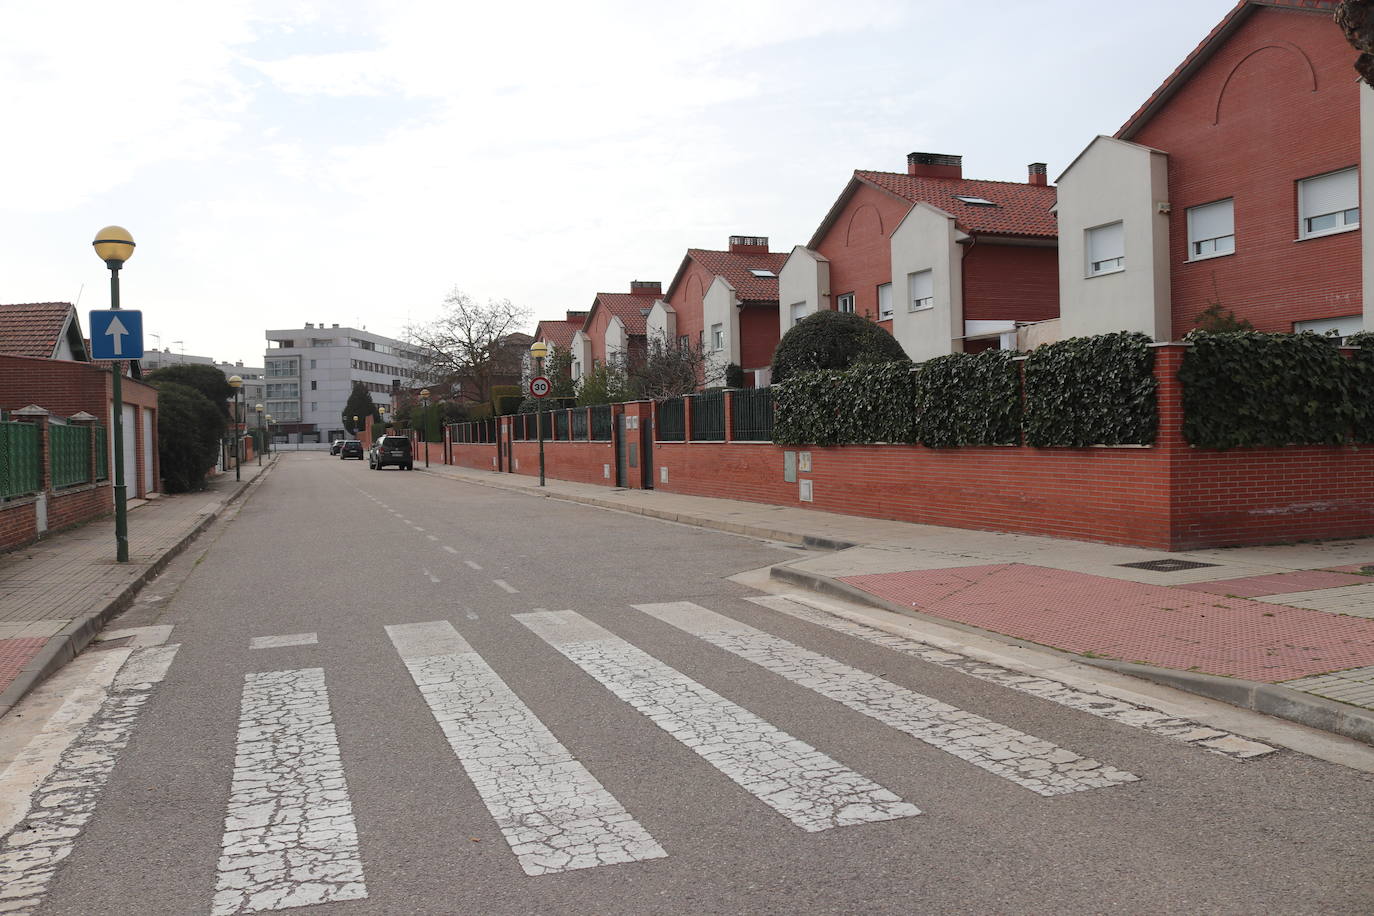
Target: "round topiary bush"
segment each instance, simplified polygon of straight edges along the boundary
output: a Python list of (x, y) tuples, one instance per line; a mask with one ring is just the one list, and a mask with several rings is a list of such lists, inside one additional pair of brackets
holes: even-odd
[(802, 372), (831, 369), (845, 369), (858, 364), (910, 361), (900, 344), (878, 324), (854, 314), (831, 311), (819, 311), (801, 320), (783, 336), (774, 354), (772, 365), (772, 383), (782, 383), (791, 375)]

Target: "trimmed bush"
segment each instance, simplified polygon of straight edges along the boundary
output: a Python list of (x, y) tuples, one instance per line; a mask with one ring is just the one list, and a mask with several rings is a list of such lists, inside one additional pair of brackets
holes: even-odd
[(801, 320), (783, 336), (774, 354), (772, 365), (773, 384), (783, 383), (796, 373), (826, 370), (841, 370), (862, 364), (878, 364), (904, 361), (909, 362), (900, 344), (879, 325), (854, 314), (822, 310)]
[(781, 444), (839, 445), (882, 442), (891, 443), (914, 443), (915, 401), (910, 361), (876, 364), (861, 364), (844, 371), (815, 371), (796, 374), (785, 384), (774, 389), (774, 442)]
[(934, 448), (1019, 444), (1022, 411), (1020, 373), (1012, 351), (989, 350), (976, 354), (954, 354), (933, 359), (921, 365), (914, 379), (915, 439), (925, 445)]
[(225, 432), (224, 418), (216, 404), (194, 387), (164, 380), (158, 386), (158, 438), (160, 471), (166, 493), (177, 493), (204, 489), (206, 475), (217, 463), (221, 440)]
[(1023, 427), (1028, 445), (1036, 447), (1085, 447), (1094, 445), (1153, 444), (1157, 432), (1156, 383), (1153, 375), (1154, 353), (1149, 336), (1133, 332), (1119, 332), (1091, 337), (1077, 337), (1042, 346), (1029, 353), (1024, 365), (1024, 410)]

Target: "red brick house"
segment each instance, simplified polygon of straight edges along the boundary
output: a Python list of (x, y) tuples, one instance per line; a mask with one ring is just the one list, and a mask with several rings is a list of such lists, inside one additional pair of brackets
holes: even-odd
[(573, 336), (573, 376), (575, 380), (587, 375), (593, 368), (606, 364), (608, 360), (631, 362), (642, 356), (646, 348), (646, 319), (653, 304), (662, 294), (660, 281), (632, 281), (629, 293), (598, 292), (582, 326)]
[(1096, 138), (1058, 180), (1064, 336), (1129, 328), (1149, 333), (1158, 340), (1178, 339), (1194, 327), (1200, 314), (1215, 303), (1263, 331), (1336, 330), (1345, 335), (1363, 327), (1360, 213), (1361, 91), (1352, 68), (1356, 55), (1331, 17), (1337, 3), (1318, 0), (1242, 0), (1213, 30), (1112, 137)]
[(551, 355), (554, 349), (571, 352), (575, 335), (582, 330), (589, 312), (568, 310), (565, 319), (543, 320), (537, 323), (532, 340), (545, 342)]
[(960, 155), (910, 153), (906, 173), (857, 170), (806, 246), (793, 249), (780, 272), (780, 332), (784, 332), (804, 316), (822, 308), (850, 312), (874, 319), (895, 336), (913, 359), (922, 360), (954, 352), (1015, 346), (1017, 325), (1054, 319), (1058, 314), (1057, 229), (1052, 211), (1056, 191), (1048, 185), (1044, 163), (1031, 163), (1027, 183), (964, 179)]
[(700, 346), (712, 362), (709, 374), (718, 376), (728, 364), (738, 365), (744, 370), (746, 384), (768, 383), (767, 373), (779, 338), (778, 299), (778, 275), (788, 255), (769, 251), (767, 237), (730, 236), (727, 250), (688, 249), (663, 299), (656, 302), (648, 318), (648, 333), (670, 343)]

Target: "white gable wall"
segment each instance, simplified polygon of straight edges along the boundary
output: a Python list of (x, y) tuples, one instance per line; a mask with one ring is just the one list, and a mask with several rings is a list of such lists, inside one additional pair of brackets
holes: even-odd
[[(912, 360), (920, 362), (962, 350), (964, 331), (962, 296), (962, 266), (963, 248), (957, 243), (963, 235), (956, 227), (955, 217), (927, 203), (917, 203), (894, 231), (891, 240), (893, 322), (892, 333)], [(932, 307), (911, 312), (910, 276), (927, 270), (931, 271)]]
[(780, 338), (792, 327), (793, 304), (801, 304), (801, 312), (808, 314), (831, 307), (829, 262), (817, 253), (802, 246), (796, 246), (779, 272), (779, 320)]

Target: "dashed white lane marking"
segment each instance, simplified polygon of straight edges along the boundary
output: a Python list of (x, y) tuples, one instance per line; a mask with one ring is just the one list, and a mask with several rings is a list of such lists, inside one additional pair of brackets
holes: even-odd
[(481, 571), (483, 567), (479, 564), (474, 561), (470, 560), (464, 560), (465, 565), (472, 569), (476, 571)]
[(448, 545), (444, 545), (443, 549), (448, 552), (455, 555), (459, 552), (456, 549)]
[(1137, 776), (1081, 756), (1077, 753), (915, 692), (689, 602), (634, 605), (639, 610), (830, 699), (1045, 797), (1138, 780)]
[(412, 526), (416, 532), (424, 533), (426, 529), (412, 524)]
[(89, 723), (61, 755), (58, 763), (36, 791), (32, 808), (0, 842), (0, 909), (8, 916), (32, 913), (40, 906), (60, 863), (70, 855), (78, 835), (94, 812), (95, 805), (155, 685), (163, 679), (179, 647), (174, 644), (133, 650), (111, 683), (105, 698)]
[(573, 611), (514, 614), (517, 619), (615, 694), (742, 787), (804, 830), (814, 832), (830, 828), (920, 815), (920, 810), (889, 791), (687, 677)]
[(316, 632), (285, 635), (256, 637), (250, 640), (250, 649), (263, 649), (317, 644), (318, 640)]
[(447, 621), (387, 626), (388, 634), (458, 758), (527, 875), (537, 875), (666, 857), (666, 852), (602, 785), (574, 758)]
[(322, 668), (245, 674), (235, 761), (212, 911), (213, 916), (281, 909), (367, 897), (357, 835)]
[(437, 536), (435, 536), (431, 534), (427, 534), (426, 536), (429, 540), (433, 541), (437, 541), (438, 540)]
[(1235, 759), (1245, 759), (1273, 753), (1276, 748), (1137, 704), (1114, 698), (1098, 692), (1073, 687), (1055, 680), (1026, 674), (974, 659), (910, 638), (887, 633), (877, 628), (849, 620), (832, 613), (825, 604), (802, 595), (750, 597), (749, 601), (832, 630), (864, 640), (966, 675), (1102, 718), (1176, 740), (1194, 744)]
[(518, 590), (503, 579), (493, 579), (492, 582), (505, 591), (510, 594), (517, 594)]
[(423, 574), (432, 584), (440, 584), (440, 579), (436, 576), (427, 568), (422, 569)]

